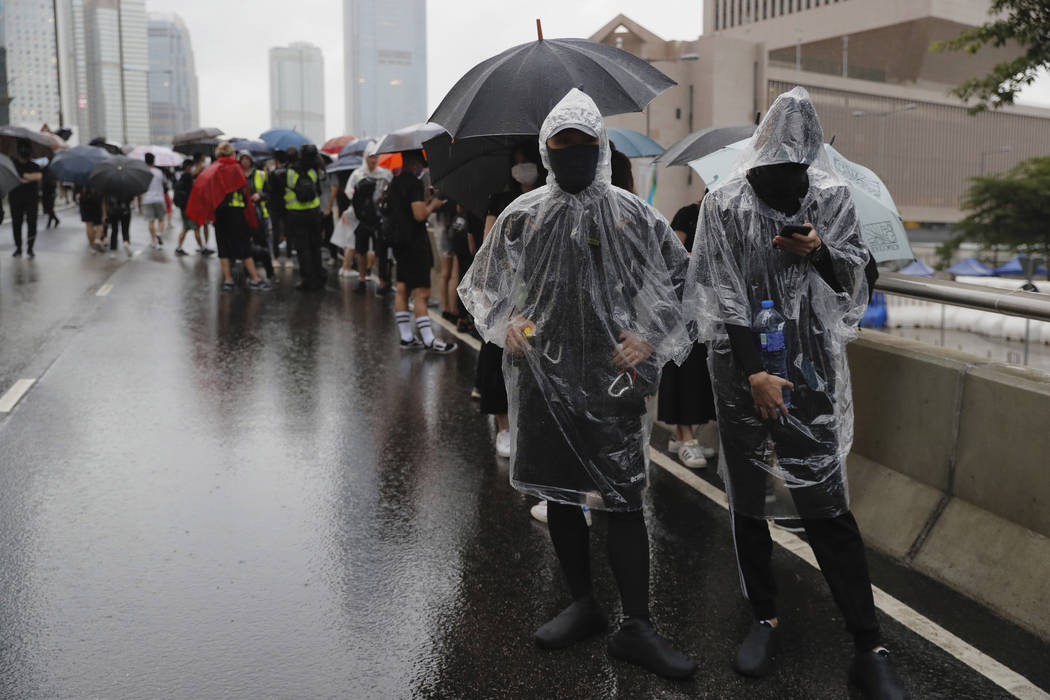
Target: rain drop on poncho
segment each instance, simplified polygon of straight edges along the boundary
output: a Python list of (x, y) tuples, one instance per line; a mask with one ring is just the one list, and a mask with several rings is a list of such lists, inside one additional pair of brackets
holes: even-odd
[[(512, 437), (511, 483), (518, 490), (546, 499), (619, 511), (640, 509), (646, 479), (651, 422), (647, 405), (657, 389), (661, 367), (668, 361), (682, 362), (692, 346), (682, 313), (681, 296), (689, 254), (659, 213), (635, 196), (611, 185), (610, 147), (602, 117), (591, 98), (574, 88), (552, 109), (542, 127), (538, 142), (544, 166), (551, 172), (546, 185), (517, 198), (496, 221), (458, 290), (484, 339), (505, 348), (507, 331), (518, 333), (523, 318), (536, 324), (524, 354), (506, 353), (504, 359)], [(546, 145), (548, 137), (575, 124), (599, 134), (599, 159), (595, 181), (575, 196), (561, 189), (554, 178)], [(639, 337), (652, 352), (630, 370), (621, 371), (612, 362), (622, 337)]]
[[(813, 104), (803, 87), (777, 97), (725, 185), (707, 195), (702, 205), (685, 296), (686, 313), (697, 325), (701, 342), (709, 342), (709, 364), (715, 392), (721, 443), (723, 477), (734, 512), (755, 517), (834, 517), (849, 509), (845, 464), (853, 440), (853, 405), (845, 345), (854, 338), (868, 299), (864, 271), (869, 255), (862, 238), (849, 187), (834, 170), (823, 147), (823, 135)], [(755, 407), (748, 380), (733, 353), (725, 325), (750, 326), (764, 299), (770, 299), (787, 321), (788, 380), (794, 384), (789, 417), (781, 421), (763, 420)], [(796, 214), (788, 216), (759, 199), (747, 178), (748, 169), (781, 163), (808, 163), (809, 187)], [(773, 248), (773, 239), (786, 224), (812, 223), (828, 252), (838, 292), (816, 271), (811, 260)]]

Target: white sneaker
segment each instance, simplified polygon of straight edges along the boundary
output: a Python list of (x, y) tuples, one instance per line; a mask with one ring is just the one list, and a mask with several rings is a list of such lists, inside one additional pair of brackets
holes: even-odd
[(683, 465), (693, 469), (706, 468), (707, 462), (703, 455), (702, 449), (696, 440), (694, 439), (680, 444), (678, 451), (679, 458)]
[[(547, 509), (547, 501), (541, 501), (530, 508), (530, 513), (532, 517), (538, 521), (546, 524), (548, 522)], [(592, 526), (592, 516), (590, 510), (585, 506), (581, 506), (584, 513), (585, 519), (588, 526)]]
[(130, 258), (133, 256), (133, 252), (129, 243), (124, 243), (124, 249), (127, 257)]
[(499, 431), (496, 438), (496, 450), (499, 457), (509, 458), (511, 455), (511, 437), (509, 429), (500, 431)]

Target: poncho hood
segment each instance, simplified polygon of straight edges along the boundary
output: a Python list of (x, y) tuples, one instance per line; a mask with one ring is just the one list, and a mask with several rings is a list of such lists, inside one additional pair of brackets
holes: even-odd
[(769, 109), (753, 135), (749, 153), (740, 162), (744, 170), (762, 166), (786, 163), (813, 165), (823, 151), (824, 137), (815, 109), (805, 88), (796, 87), (790, 91), (779, 95)]
[[(611, 186), (611, 150), (604, 121), (594, 101), (587, 94), (574, 87), (555, 105), (542, 124), (539, 136), (539, 149), (543, 166), (548, 172), (547, 183), (553, 192), (564, 196), (591, 197), (602, 193)], [(576, 195), (571, 195), (559, 187), (552, 169), (546, 144), (547, 139), (566, 128), (576, 128), (597, 134), (599, 141), (599, 158), (594, 181), (585, 189)]]

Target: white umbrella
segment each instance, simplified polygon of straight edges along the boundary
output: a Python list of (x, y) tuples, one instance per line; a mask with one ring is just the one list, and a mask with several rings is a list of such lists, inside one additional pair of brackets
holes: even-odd
[[(831, 146), (825, 143), (825, 148), (834, 168), (850, 187), (864, 239), (876, 262), (895, 260), (911, 260), (914, 256), (900, 215), (886, 186), (874, 172), (845, 158)], [(689, 163), (712, 191), (724, 185), (740, 158), (742, 150), (750, 143), (751, 139), (743, 139)]]
[(389, 133), (380, 139), (376, 150), (377, 154), (393, 153), (423, 149), (423, 142), (445, 132), (444, 128), (438, 125), (430, 123), (418, 123)]
[(144, 161), (146, 153), (153, 153), (155, 160), (155, 166), (160, 167), (180, 167), (186, 157), (176, 152), (169, 147), (153, 145), (146, 146), (138, 146), (134, 148), (127, 154), (129, 158)]

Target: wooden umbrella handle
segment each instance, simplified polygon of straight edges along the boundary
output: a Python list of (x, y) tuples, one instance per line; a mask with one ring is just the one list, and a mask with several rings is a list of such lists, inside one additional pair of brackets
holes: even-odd
[(538, 17), (536, 20), (536, 25), (538, 40), (543, 40), (543, 35), (542, 30), (541, 21)]

